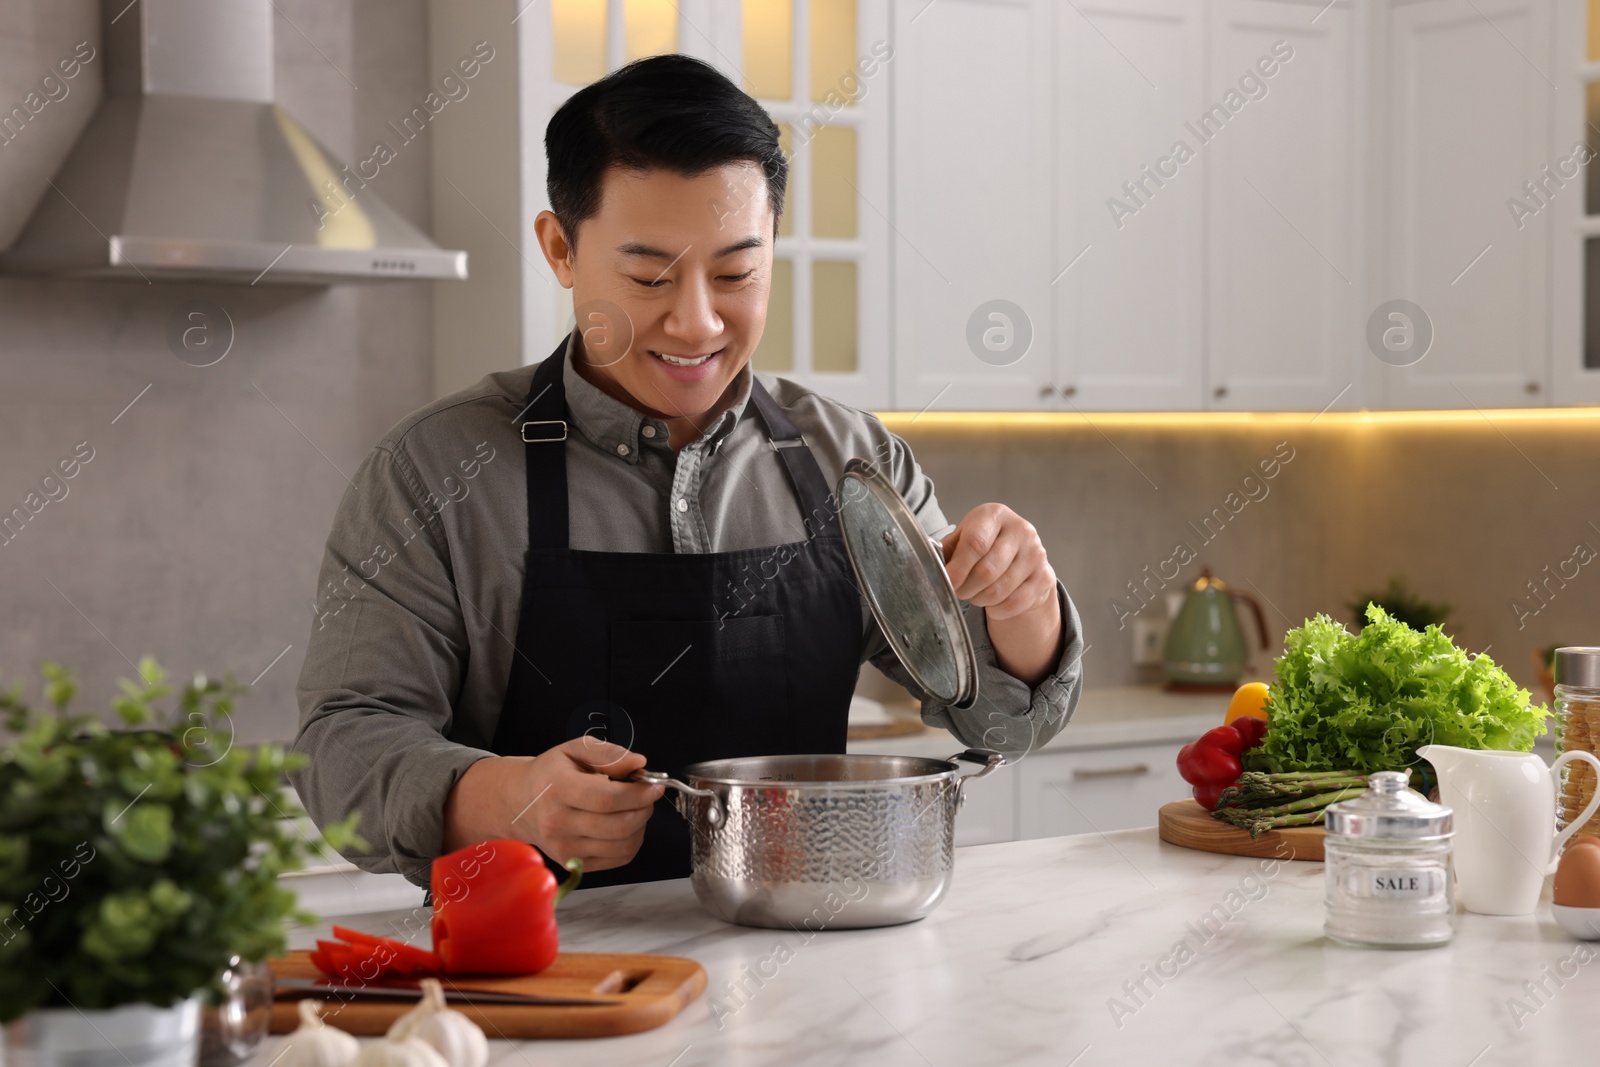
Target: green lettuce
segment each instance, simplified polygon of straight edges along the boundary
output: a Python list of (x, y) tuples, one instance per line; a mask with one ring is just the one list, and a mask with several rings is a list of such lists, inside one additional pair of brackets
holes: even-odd
[(1322, 613), (1286, 635), (1284, 654), (1275, 660), (1277, 679), (1270, 687), (1269, 728), (1260, 747), (1247, 754), (1248, 769), (1278, 771), (1351, 769), (1361, 772), (1401, 769), (1417, 763), (1417, 747), (1433, 743), (1469, 748), (1529, 751), (1536, 736), (1545, 733), (1549, 713), (1543, 704), (1530, 707), (1530, 695), (1486, 655), (1464, 653), (1436, 624), (1417, 632), (1373, 603), (1366, 608), (1367, 626), (1354, 636), (1340, 623)]

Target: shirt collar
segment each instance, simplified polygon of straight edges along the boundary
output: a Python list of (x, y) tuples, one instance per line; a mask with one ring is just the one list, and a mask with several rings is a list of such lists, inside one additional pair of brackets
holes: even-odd
[[(618, 400), (591, 383), (575, 370), (574, 362), (578, 335), (575, 329), (569, 336), (563, 355), (563, 382), (569, 414), (578, 430), (596, 446), (631, 463), (637, 463), (642, 441), (640, 431), (646, 424), (654, 427), (658, 433), (653, 442), (666, 446), (667, 436), (665, 423)], [(745, 365), (734, 382), (735, 402), (706, 428), (701, 440), (715, 452), (741, 418), (749, 400), (752, 377), (750, 367)]]

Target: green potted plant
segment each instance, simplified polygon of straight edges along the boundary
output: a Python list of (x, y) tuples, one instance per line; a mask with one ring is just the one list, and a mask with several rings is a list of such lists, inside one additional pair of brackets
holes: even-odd
[[(277, 745), (235, 746), (230, 717), (235, 700), (247, 687), (197, 676), (174, 688), (152, 658), (141, 660), (138, 681), (124, 680), (112, 706), (122, 726), (113, 730), (93, 716), (67, 712), (77, 687), (70, 671), (44, 664), (46, 711), (26, 704), (19, 686), (0, 694), (0, 709), (12, 739), (0, 754), (0, 1013), (7, 1059), (15, 1050), (37, 1065), (109, 1059), (135, 1067), (187, 1067), (194, 1062), (202, 1000), (216, 978), (236, 958), (254, 962), (284, 950), (286, 921), (313, 922), (277, 877), (330, 847), (364, 847), (354, 832), (354, 818), (324, 830), (322, 842), (300, 835), (288, 818), (297, 812), (283, 785), (283, 773), (305, 761)], [(164, 711), (156, 705), (176, 693), (175, 709)]]
[(1414, 591), (1399, 577), (1391, 577), (1383, 589), (1359, 593), (1347, 606), (1356, 619), (1355, 628), (1358, 633), (1364, 624), (1366, 610), (1369, 604), (1377, 604), (1393, 618), (1421, 632), (1431, 625), (1444, 626), (1454, 609), (1447, 603), (1427, 601)]

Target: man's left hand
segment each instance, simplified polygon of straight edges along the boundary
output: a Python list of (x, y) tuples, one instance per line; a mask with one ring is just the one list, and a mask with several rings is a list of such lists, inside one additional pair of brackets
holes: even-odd
[(949, 575), (959, 598), (984, 608), (989, 619), (1010, 619), (1056, 602), (1056, 577), (1035, 527), (1002, 503), (987, 503), (972, 509), (943, 541)]
[(943, 541), (947, 570), (958, 597), (984, 609), (999, 667), (1030, 685), (1038, 685), (1052, 670), (1061, 656), (1063, 633), (1055, 574), (1035, 527), (1003, 504), (987, 503), (972, 509)]

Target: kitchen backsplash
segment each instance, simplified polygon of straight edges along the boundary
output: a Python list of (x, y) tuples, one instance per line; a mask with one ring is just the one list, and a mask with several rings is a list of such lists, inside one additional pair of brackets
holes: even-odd
[[(953, 521), (977, 502), (1005, 501), (1036, 524), (1085, 621), (1087, 675), (1096, 686), (1130, 684), (1150, 677), (1132, 663), (1132, 619), (1165, 612), (1165, 593), (1194, 580), (1202, 566), (1263, 601), (1274, 652), (1284, 630), (1320, 610), (1350, 621), (1346, 603), (1400, 575), (1420, 596), (1454, 606), (1450, 630), (1467, 649), (1490, 652), (1522, 685), (1535, 686), (1531, 650), (1554, 643), (1600, 644), (1600, 417), (1488, 420), (1471, 412), (1353, 422), (1346, 417), (1281, 416), (1203, 423), (1196, 419), (1061, 418), (1044, 425), (999, 426), (981, 421), (892, 418), (938, 486), (940, 502)], [(1270, 672), (1270, 660), (1256, 652), (1256, 667)]]

